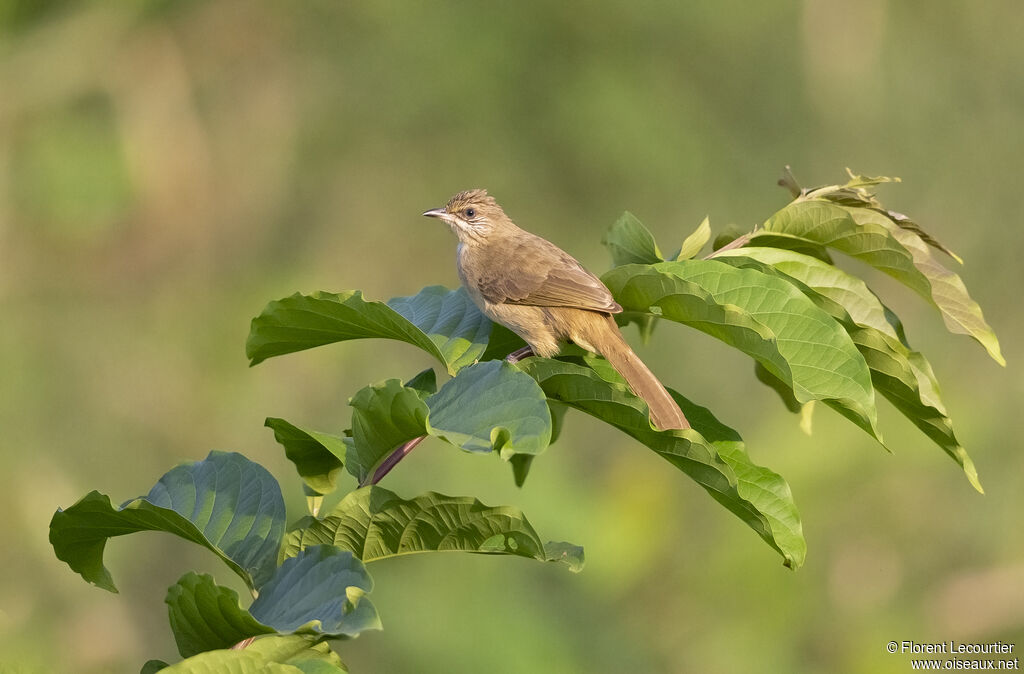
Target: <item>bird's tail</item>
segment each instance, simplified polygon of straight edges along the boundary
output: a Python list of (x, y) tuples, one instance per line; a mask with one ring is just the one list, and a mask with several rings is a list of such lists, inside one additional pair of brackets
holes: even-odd
[(687, 429), (691, 427), (679, 406), (658, 379), (642, 361), (625, 341), (613, 318), (609, 316), (602, 316), (602, 320), (592, 322), (598, 335), (588, 335), (591, 344), (622, 376), (635, 394), (646, 402), (649, 408), (651, 420), (659, 430), (676, 429)]

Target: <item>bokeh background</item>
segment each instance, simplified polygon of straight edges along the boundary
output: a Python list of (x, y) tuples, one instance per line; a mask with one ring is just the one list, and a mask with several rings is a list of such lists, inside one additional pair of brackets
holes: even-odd
[(787, 163), (806, 186), (842, 180), (844, 167), (905, 180), (880, 192), (889, 206), (914, 217), (966, 260), (962, 275), (997, 332), (1010, 365), (1002, 370), (971, 340), (945, 333), (938, 316), (901, 287), (854, 264), (904, 317), (912, 343), (931, 357), (962, 440), (972, 453), (988, 493), (976, 495), (954, 463), (881, 400), (890, 455), (832, 412), (820, 410), (809, 438), (769, 390), (753, 383), (750, 360), (700, 333), (665, 324), (639, 352), (665, 380), (742, 432), (753, 458), (786, 476), (801, 508), (810, 552), (797, 573), (683, 475), (638, 444), (577, 413), (519, 491), (502, 462), (427, 442), (384, 482), (406, 497), (429, 489), (522, 507), (543, 536), (584, 544), (589, 564), (581, 575), (524, 560), (465, 555), (425, 555), (374, 563), (375, 599), (386, 629), (338, 646), (353, 672), (905, 672), (909, 657), (885, 653), (887, 641), (1009, 641), (1024, 649), (1024, 565), (1021, 412), (1021, 165), (1024, 152), (1024, 15), (1017, 1), (644, 2), (497, 3), (0, 0), (0, 651), (0, 661), (20, 672), (132, 672), (148, 658), (177, 658), (162, 602), (165, 588), (191, 567), (236, 582), (208, 553), (163, 534), (112, 540), (106, 556), (122, 594), (93, 589), (56, 560), (46, 538), (50, 515), (96, 487), (118, 502), (145, 492), (166, 469), (216, 449), (238, 450), (268, 466), (283, 483), (292, 518), (302, 514), (302, 491), (262, 419), (273, 414), (329, 432), (348, 426), (347, 397), (369, 382), (409, 376), (432, 363), (409, 346), (372, 340), (332, 346), (247, 367), (243, 347), (249, 321), (268, 301), (296, 291), (362, 289), (372, 299), (411, 294), (427, 284), (456, 285), (453, 235), (418, 214), (465, 187), (487, 187), (520, 224), (560, 244), (597, 272), (609, 264), (600, 235), (625, 208), (634, 211), (671, 250), (708, 214), (715, 230), (759, 224), (789, 198), (774, 183)]

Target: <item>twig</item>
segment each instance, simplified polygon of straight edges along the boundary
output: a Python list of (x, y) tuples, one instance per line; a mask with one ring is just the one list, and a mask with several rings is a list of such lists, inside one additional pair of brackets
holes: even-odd
[(708, 254), (704, 259), (710, 259), (720, 254), (725, 251), (741, 247), (749, 242), (757, 232), (756, 231), (744, 234), (718, 249)]
[(358, 486), (375, 485), (388, 474), (391, 470), (421, 442), (428, 436), (424, 435), (408, 441), (399, 446), (389, 455), (384, 460), (370, 478), (369, 480), (365, 480)]

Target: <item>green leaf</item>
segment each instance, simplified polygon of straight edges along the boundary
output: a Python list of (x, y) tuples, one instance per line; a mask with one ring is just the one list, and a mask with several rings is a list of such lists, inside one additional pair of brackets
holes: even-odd
[[(818, 259), (829, 264), (833, 264), (833, 260), (825, 247), (798, 237), (779, 233), (766, 233), (762, 230), (758, 230), (750, 235), (743, 247), (769, 247), (785, 249), (801, 253)], [(725, 253), (719, 253), (717, 257)]]
[(296, 664), (298, 660), (321, 660), (340, 665), (340, 661), (326, 648), (321, 647), (312, 640), (324, 638), (337, 639), (353, 638), (363, 631), (381, 628), (375, 608), (364, 595), (372, 589), (372, 582), (362, 563), (349, 552), (329, 546), (311, 547), (284, 561), (271, 580), (262, 587), (260, 595), (248, 610), (239, 607), (238, 594), (228, 588), (218, 586), (210, 575), (185, 574), (167, 593), (170, 621), (180, 653), (184, 658), (202, 652), (231, 647), (248, 638), (266, 634), (299, 633), (308, 637), (271, 641), (259, 639), (245, 649), (260, 653), (273, 662)]
[(631, 213), (627, 211), (611, 226), (602, 239), (602, 244), (608, 248), (612, 256), (614, 266), (637, 263), (648, 264), (659, 262), (664, 259), (650, 231)]
[(463, 367), (473, 364), (481, 358), (489, 341), (491, 321), (479, 311), (463, 286), (453, 291), (440, 286), (427, 286), (414, 296), (393, 298), (387, 302), (388, 306), (406, 318), (432, 340), (443, 355), (442, 362), (447, 364), (449, 373), (453, 375)]
[(327, 636), (331, 638), (353, 638), (363, 631), (380, 628), (380, 622), (373, 604), (363, 596), (372, 590), (373, 583), (362, 562), (349, 551), (328, 545), (307, 547), (283, 562), (274, 575), (260, 590), (260, 594), (250, 607), (249, 612), (255, 619), (281, 633), (294, 632)]
[[(632, 214), (627, 211), (614, 223), (602, 239), (602, 243), (608, 248), (612, 256), (613, 267), (634, 263), (651, 264), (663, 261), (663, 256), (651, 232)], [(615, 316), (617, 322), (621, 327), (635, 322), (639, 330), (641, 339), (645, 345), (649, 342), (657, 323), (657, 318), (646, 314), (620, 313)], [(699, 233), (699, 228), (691, 238)]]
[[(789, 486), (781, 476), (767, 468), (756, 465), (751, 461), (740, 436), (736, 431), (724, 425), (707, 409), (691, 402), (672, 390), (672, 395), (683, 410), (685, 415), (735, 472), (739, 496), (751, 505), (768, 523), (768, 532), (786, 557), (786, 565), (796, 569), (802, 565), (806, 555), (806, 545), (802, 532), (802, 524)], [(714, 497), (728, 507), (721, 494), (711, 493)]]
[(395, 298), (386, 303), (364, 301), (361, 291), (348, 291), (338, 294), (319, 292), (309, 295), (296, 294), (270, 303), (252, 323), (245, 350), (252, 366), (268, 358), (341, 341), (365, 338), (386, 338), (405, 342), (418, 347), (435, 357), (453, 374), (482, 356), (488, 342), (491, 322), (479, 312), (462, 287), (452, 292), (440, 286), (429, 286), (415, 296)]
[[(764, 224), (765, 231), (806, 242), (833, 248), (869, 264), (898, 280), (925, 298), (939, 310), (948, 329), (953, 333), (969, 335), (981, 343), (996, 362), (1005, 365), (996, 337), (985, 321), (980, 308), (970, 297), (961, 279), (935, 261), (927, 245), (913, 231), (902, 228), (881, 212), (872, 208), (845, 207), (825, 200), (797, 200), (779, 211)], [(785, 244), (784, 238), (776, 243)]]
[(756, 379), (775, 391), (781, 399), (789, 412), (796, 414), (800, 412), (803, 408), (803, 404), (796, 400), (793, 394), (791, 387), (766, 369), (760, 362), (755, 361), (754, 371)]
[(256, 638), (242, 650), (220, 650), (205, 652), (191, 657), (167, 669), (168, 664), (151, 660), (159, 669), (143, 670), (143, 673), (161, 671), (176, 674), (220, 674), (224, 672), (236, 674), (342, 674), (349, 671), (326, 642), (319, 642), (303, 635), (267, 635)]
[[(797, 280), (842, 308), (853, 322), (861, 326), (874, 328), (899, 340), (902, 328), (878, 298), (868, 287), (864, 281), (834, 266), (814, 257), (791, 250), (774, 247), (756, 247), (752, 246), (732, 250), (721, 254), (717, 259), (731, 264), (730, 258), (748, 258), (774, 268), (786, 276)], [(822, 307), (833, 316), (838, 316), (827, 307)]]
[(284, 554), (290, 556), (312, 545), (332, 545), (352, 552), (365, 562), (408, 554), (436, 551), (458, 551), (489, 554), (504, 554), (565, 563), (572, 571), (579, 571), (583, 562), (582, 548), (567, 544), (544, 544), (521, 511), (511, 507), (489, 507), (472, 497), (452, 497), (432, 492), (407, 500), (379, 486), (368, 486), (349, 493), (327, 517), (310, 523), (308, 527), (293, 531), (286, 537)]
[(855, 218), (860, 226), (870, 222), (876, 222), (888, 228), (895, 238), (912, 256), (914, 265), (928, 281), (930, 295), (923, 295), (939, 309), (947, 328), (951, 333), (968, 335), (980, 343), (987, 351), (993, 360), (1005, 367), (1005, 360), (1002, 355), (997, 337), (985, 320), (980, 306), (970, 296), (961, 278), (941, 265), (935, 258), (931, 249), (915, 232), (898, 225), (880, 213), (866, 209), (853, 209)]
[(923, 355), (909, 350), (897, 340), (870, 328), (856, 328), (849, 332), (869, 364), (876, 389), (886, 397), (897, 409), (962, 467), (969, 481), (976, 490), (983, 493), (976, 469), (965, 448), (961, 446), (954, 432), (952, 422), (938, 397), (938, 389), (930, 365)]
[(516, 454), (511, 457), (510, 462), (513, 472), (514, 481), (517, 487), (522, 487), (525, 483), (526, 478), (532, 465), (535, 455), (525, 454)]
[(335, 491), (338, 477), (346, 459), (346, 444), (341, 437), (317, 431), (302, 429), (280, 418), (268, 417), (265, 421), (265, 426), (273, 430), (276, 441), (284, 448), (286, 456), (295, 466), (298, 473), (308, 487), (317, 494), (325, 494)]
[(352, 445), (346, 468), (362, 483), (371, 476), (375, 467), (397, 446), (407, 441), (425, 434), (428, 408), (420, 391), (405, 386), (397, 379), (390, 379), (380, 384), (368, 386), (360, 390), (348, 403), (352, 408)]
[(217, 585), (211, 575), (189, 572), (169, 588), (165, 601), (168, 606), (170, 623), (180, 655), (186, 658), (202, 652), (228, 648), (252, 636), (273, 633), (274, 629), (259, 622), (246, 610), (240, 607), (238, 594), (234, 590)]
[(719, 260), (691, 260), (683, 262), (667, 262), (649, 266), (633, 265), (615, 268), (601, 278), (626, 310), (656, 313), (665, 319), (686, 324), (705, 332), (750, 355), (770, 372), (791, 387), (798, 402), (821, 399), (881, 442), (876, 423), (877, 415), (868, 367), (842, 326), (817, 306), (791, 283), (753, 269), (739, 269)]
[(739, 266), (751, 266), (763, 272), (782, 274), (796, 284), (809, 298), (843, 325), (868, 364), (874, 387), (888, 399), (897, 409), (962, 466), (970, 482), (978, 491), (982, 491), (973, 462), (954, 434), (952, 423), (945, 411), (931, 367), (923, 355), (910, 350), (906, 344), (900, 323), (862, 281), (837, 268), (810, 257), (790, 251), (764, 248), (744, 248), (729, 252), (718, 259)]
[[(522, 487), (531, 468), (535, 455), (527, 454), (514, 454), (510, 460), (513, 472), (514, 481), (517, 487)], [(549, 445), (556, 442), (564, 426), (564, 418), (569, 408), (565, 405), (549, 398), (547, 402), (551, 416), (552, 426), (551, 437)]]
[(110, 573), (103, 565), (103, 552), (108, 538), (146, 530), (165, 531), (202, 545), (215, 553), (252, 588), (260, 586), (274, 571), (285, 524), (285, 507), (278, 484), (266, 469), (236, 453), (211, 452), (205, 460), (179, 466), (166, 473), (145, 497), (135, 499), (115, 509), (106, 495), (93, 491), (71, 507), (55, 512), (50, 524), (50, 540), (57, 556), (87, 581), (109, 591), (116, 592)]
[(140, 674), (154, 674), (161, 671), (170, 666), (166, 661), (152, 659), (146, 662), (140, 670)]
[(303, 670), (293, 665), (274, 662), (255, 652), (251, 652), (247, 650), (219, 650), (206, 652), (196, 655), (160, 671), (163, 674), (303, 674)]
[(435, 393), (437, 389), (436, 374), (432, 368), (427, 368), (416, 375), (404, 384), (406, 387), (414, 389), (428, 395)]
[(429, 433), (471, 452), (499, 451), (502, 457), (508, 459), (514, 454), (537, 454), (543, 451), (550, 442), (552, 422), (544, 394), (534, 381), (509, 363), (502, 361), (487, 361), (466, 368), (426, 401), (430, 411), (427, 423)]
[(650, 426), (647, 405), (633, 394), (615, 370), (603, 359), (589, 357), (580, 363), (534, 357), (518, 363), (522, 369), (536, 379), (548, 396), (605, 421), (642, 443), (692, 478), (714, 498), (746, 523), (773, 548), (782, 554), (787, 566), (797, 567), (802, 564), (806, 551), (799, 514), (785, 481), (775, 473), (751, 463), (736, 434), (722, 425), (705, 409), (672, 392), (673, 396), (693, 425), (689, 430), (657, 431)]
[(400, 445), (420, 436), (431, 435), (470, 452), (498, 452), (506, 460), (517, 454), (538, 454), (549, 445), (552, 423), (544, 394), (532, 379), (505, 361), (488, 361), (465, 368), (432, 395), (403, 385), (396, 378), (362, 389), (352, 399), (352, 446), (348, 453), (347, 468), (364, 485), (382, 461)]
[(307, 674), (335, 674), (349, 671), (338, 655), (332, 651), (328, 643), (319, 637), (299, 634), (270, 635), (257, 638), (248, 645), (245, 650), (252, 653), (256, 653), (269, 660), (295, 666)]
[(891, 210), (885, 210), (884, 212), (887, 217), (900, 228), (908, 230), (914, 233), (926, 244), (941, 251), (962, 265), (963, 261), (960, 256), (953, 252), (940, 242), (934, 238), (918, 224), (905, 215)]
[(503, 359), (513, 352), (526, 346), (525, 341), (515, 333), (501, 324), (493, 323), (490, 336), (486, 350), (480, 359), (481, 362), (490, 360)]
[(694, 258), (704, 247), (710, 238), (711, 233), (709, 220), (706, 216), (696, 230), (684, 240), (679, 252), (673, 259), (676, 260), (684, 260)]

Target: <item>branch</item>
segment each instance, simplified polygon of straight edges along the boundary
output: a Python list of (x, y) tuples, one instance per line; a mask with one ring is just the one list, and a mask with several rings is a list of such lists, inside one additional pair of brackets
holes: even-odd
[(704, 259), (710, 259), (720, 254), (725, 251), (741, 247), (747, 244), (756, 233), (756, 230), (742, 235), (718, 249), (706, 255)]

